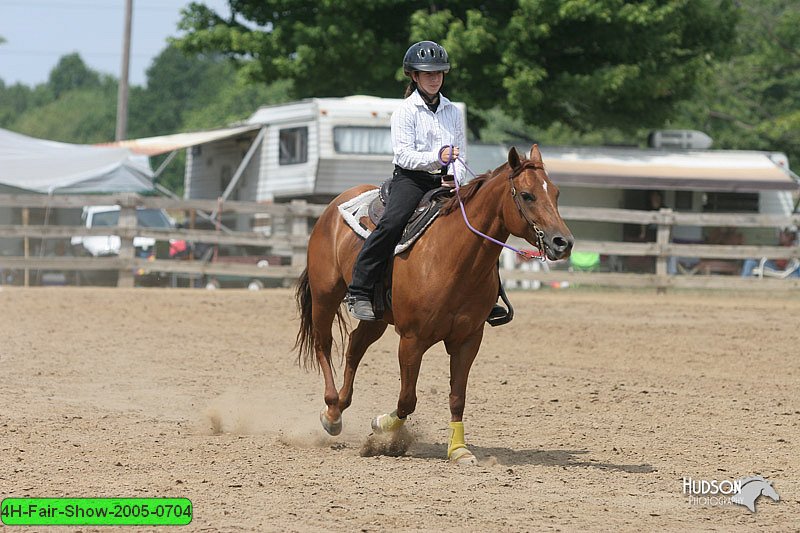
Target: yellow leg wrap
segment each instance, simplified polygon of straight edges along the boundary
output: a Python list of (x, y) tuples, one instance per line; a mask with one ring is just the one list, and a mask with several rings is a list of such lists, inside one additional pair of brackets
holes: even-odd
[(473, 465), (477, 464), (477, 459), (469, 450), (465, 445), (464, 430), (463, 422), (450, 422), (450, 435), (448, 449), (448, 458), (451, 463), (455, 463), (461, 465)]
[(467, 449), (466, 448), (464, 433), (464, 427), (463, 422), (449, 422), (450, 432), (448, 450), (448, 460), (452, 457), (453, 452), (461, 448)]
[(381, 415), (372, 420), (372, 429), (377, 432), (390, 432), (398, 429), (405, 424), (405, 419), (400, 419), (397, 415), (396, 409), (394, 412)]

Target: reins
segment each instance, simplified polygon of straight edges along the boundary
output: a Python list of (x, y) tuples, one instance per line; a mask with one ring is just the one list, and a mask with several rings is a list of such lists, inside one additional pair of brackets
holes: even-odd
[[(471, 225), (466, 214), (463, 201), (460, 195), (460, 185), (455, 172), (453, 172), (456, 194), (462, 215), (466, 225), (473, 233), (514, 252), (525, 260), (530, 260), (538, 257), (543, 263), (546, 259), (544, 240), (544, 233), (528, 215), (522, 208), (520, 201), (513, 183), (513, 179), (521, 172), (522, 167), (519, 172), (512, 172), (509, 177), (511, 189), (511, 194), (520, 213), (528, 225), (532, 227), (537, 237), (537, 245), (538, 250), (519, 249), (506, 243), (493, 238), (478, 230)], [(476, 178), (478, 177), (469, 167), (461, 156), (457, 156), (455, 160), (462, 164), (466, 171)], [(439, 155), (439, 162), (444, 166), (454, 165), (452, 159), (450, 163), (445, 163)], [(449, 147), (452, 158), (453, 145)]]

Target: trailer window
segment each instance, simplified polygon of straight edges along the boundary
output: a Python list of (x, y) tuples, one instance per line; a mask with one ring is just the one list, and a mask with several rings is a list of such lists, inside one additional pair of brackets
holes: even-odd
[(334, 126), (334, 148), (337, 153), (352, 154), (366, 154), (389, 155), (393, 154), (391, 138), (390, 128), (386, 127)]
[(308, 162), (308, 127), (297, 127), (279, 130), (279, 164), (283, 165), (298, 164)]
[(737, 192), (733, 193), (725, 192), (709, 192), (704, 195), (704, 200), (703, 211), (715, 213), (732, 212), (759, 213), (759, 193), (745, 193)]

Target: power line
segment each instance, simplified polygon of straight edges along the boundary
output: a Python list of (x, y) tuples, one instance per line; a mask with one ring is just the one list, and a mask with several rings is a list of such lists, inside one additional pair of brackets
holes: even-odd
[[(12, 6), (19, 7), (38, 7), (52, 9), (52, 8), (61, 9), (101, 9), (119, 11), (125, 6), (113, 5), (106, 3), (73, 3), (69, 4), (35, 1), (31, 2), (13, 1), (4, 1), (2, 7)], [(188, 1), (180, 5), (169, 6), (159, 5), (141, 5), (137, 3), (136, 10), (161, 11), (168, 11), (173, 12), (182, 8), (188, 6)]]
[[(17, 55), (50, 56), (57, 55), (59, 56), (68, 55), (72, 53), (77, 53), (83, 57), (117, 57), (122, 54), (119, 52), (82, 52), (78, 50), (67, 51), (63, 50), (2, 50), (0, 56), (7, 57)], [(133, 53), (131, 57), (153, 57), (163, 50), (158, 50), (151, 53)]]

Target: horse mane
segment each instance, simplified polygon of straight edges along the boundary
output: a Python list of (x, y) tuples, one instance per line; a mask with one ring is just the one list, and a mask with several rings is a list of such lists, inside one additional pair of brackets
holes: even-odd
[[(478, 176), (459, 189), (460, 198), (465, 205), (471, 200), (487, 181), (494, 177), (496, 171), (488, 171)], [(448, 215), (459, 208), (459, 196), (455, 194), (445, 201), (440, 211), (440, 215)]]

